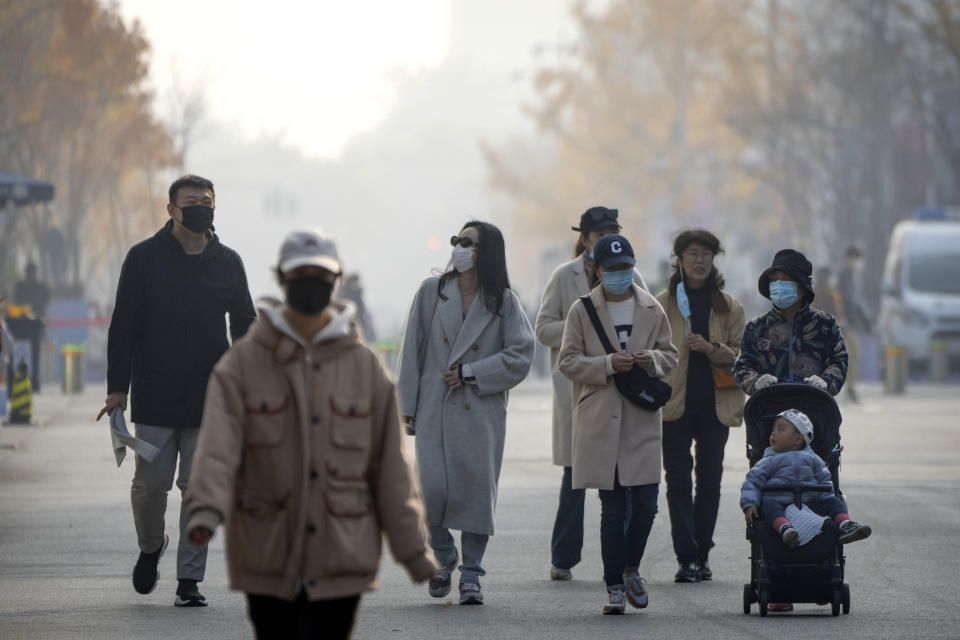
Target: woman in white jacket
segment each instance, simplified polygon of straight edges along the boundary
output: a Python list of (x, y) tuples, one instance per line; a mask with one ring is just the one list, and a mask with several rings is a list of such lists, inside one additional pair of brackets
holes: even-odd
[[(571, 227), (578, 235), (572, 260), (561, 265), (553, 272), (543, 294), (535, 326), (535, 334), (538, 341), (550, 349), (550, 363), (554, 391), (553, 406), (553, 464), (563, 468), (559, 501), (551, 541), (551, 580), (572, 580), (571, 568), (580, 562), (584, 531), (584, 490), (572, 488), (572, 382), (559, 371), (559, 355), (566, 317), (573, 303), (580, 297), (589, 293), (599, 282), (594, 269), (593, 249), (598, 240), (607, 235), (619, 232), (618, 210), (596, 205), (582, 214), (579, 227)], [(634, 269), (634, 280), (642, 289), (646, 287), (639, 272)]]

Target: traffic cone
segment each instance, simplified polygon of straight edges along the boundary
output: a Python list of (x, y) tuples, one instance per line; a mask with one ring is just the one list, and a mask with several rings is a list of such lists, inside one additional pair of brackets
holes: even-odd
[(21, 362), (14, 376), (10, 401), (10, 413), (9, 420), (11, 424), (30, 424), (32, 417), (32, 386), (29, 374), (28, 368), (25, 362)]

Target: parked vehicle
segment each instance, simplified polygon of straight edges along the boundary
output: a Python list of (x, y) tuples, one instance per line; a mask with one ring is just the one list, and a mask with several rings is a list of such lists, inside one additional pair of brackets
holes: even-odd
[(960, 357), (960, 216), (957, 210), (923, 208), (916, 211), (913, 219), (898, 223), (892, 233), (885, 264), (878, 332), (881, 345), (906, 347), (911, 363), (923, 362), (928, 358), (932, 342), (936, 346), (944, 345), (952, 357)]

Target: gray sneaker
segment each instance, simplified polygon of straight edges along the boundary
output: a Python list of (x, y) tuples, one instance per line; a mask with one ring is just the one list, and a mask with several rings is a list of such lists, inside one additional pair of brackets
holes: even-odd
[(606, 603), (603, 608), (602, 613), (605, 615), (619, 615), (624, 614), (626, 601), (626, 592), (623, 585), (617, 585), (607, 588), (608, 598)]
[(460, 597), (460, 605), (483, 605), (483, 596), (479, 580), (473, 581), (461, 581), (459, 585)]
[(451, 577), (452, 573), (457, 567), (459, 563), (459, 554), (457, 553), (450, 564), (436, 569), (428, 585), (429, 594), (435, 598), (441, 598), (446, 596), (450, 591), (452, 587), (452, 582)]
[(629, 577), (625, 575), (624, 579), (625, 593), (627, 601), (635, 608), (646, 608), (648, 604), (648, 595), (644, 587), (646, 580), (638, 575)]

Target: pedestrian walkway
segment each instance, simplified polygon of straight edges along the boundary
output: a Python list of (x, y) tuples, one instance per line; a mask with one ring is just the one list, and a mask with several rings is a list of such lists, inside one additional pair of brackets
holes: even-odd
[[(960, 431), (956, 428), (957, 387), (913, 386), (908, 397), (884, 398), (876, 385), (863, 386), (863, 405), (843, 405), (845, 454), (841, 475), (855, 517), (874, 525), (874, 537), (849, 549), (848, 580), (852, 589), (852, 615), (832, 618), (827, 607), (800, 604), (788, 620), (741, 615), (741, 588), (748, 575), (747, 548), (737, 502), (739, 487), (746, 469), (742, 432), (733, 432), (728, 446), (716, 549), (711, 559), (715, 582), (677, 586), (664, 491), (641, 573), (649, 580), (650, 608), (615, 618), (600, 616), (603, 593), (599, 547), (599, 502), (594, 491), (588, 494), (585, 560), (575, 568), (573, 582), (549, 582), (549, 542), (560, 472), (550, 465), (550, 386), (531, 380), (511, 395), (507, 446), (497, 516), (497, 531), (487, 552), (484, 607), (465, 607), (428, 597), (425, 586), (411, 585), (403, 570), (385, 555), (380, 590), (363, 598), (355, 635), (357, 639), (450, 638), (506, 639), (624, 637), (717, 638), (769, 637), (790, 638), (956, 638), (960, 615), (955, 605), (960, 549), (955, 533), (960, 525)], [(163, 557), (159, 588), (147, 597), (134, 593), (129, 577), (138, 553), (129, 502), (132, 458), (117, 469), (106, 422), (92, 422), (104, 398), (104, 389), (92, 389), (76, 397), (46, 392), (35, 397), (34, 413), (44, 427), (0, 427), (0, 638), (205, 638), (252, 639), (242, 597), (227, 590), (221, 531), (214, 540), (202, 591), (212, 603), (207, 609), (174, 608), (175, 570), (173, 554)], [(172, 492), (167, 514), (168, 532), (175, 544), (179, 498)]]

